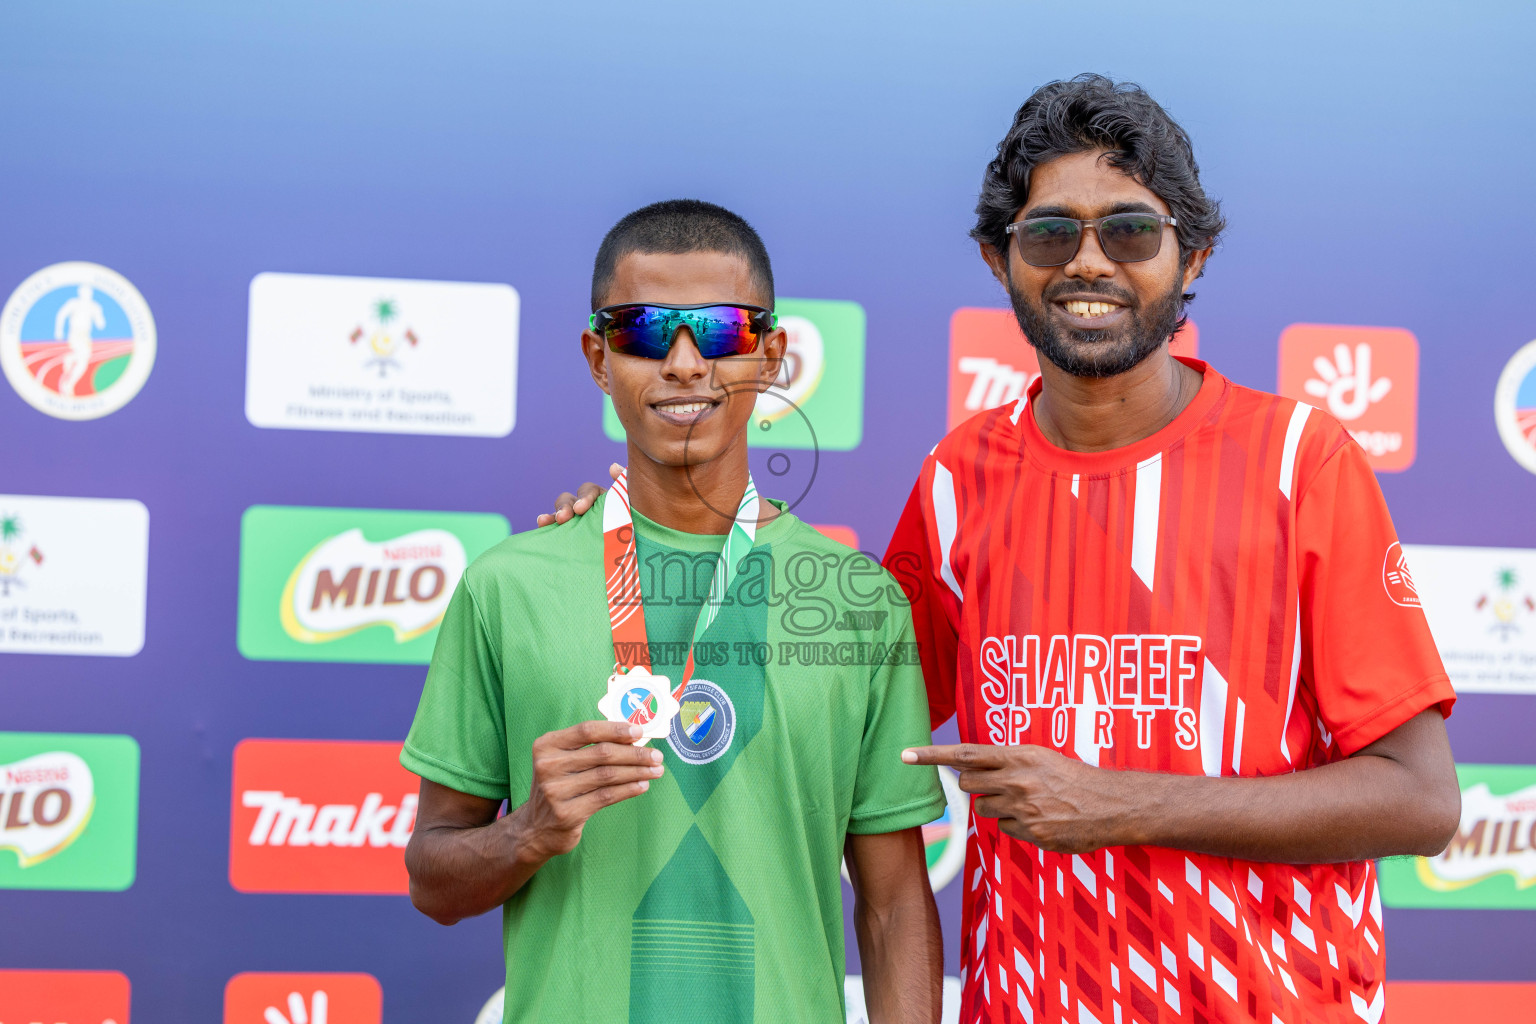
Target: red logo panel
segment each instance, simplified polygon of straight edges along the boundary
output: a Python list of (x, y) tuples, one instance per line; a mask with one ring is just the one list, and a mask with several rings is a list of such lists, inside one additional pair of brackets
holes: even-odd
[(1481, 1022), (1489, 1024), (1525, 1024), (1536, 1021), (1536, 982), (1396, 982), (1388, 981), (1386, 998), (1387, 1018), (1394, 1024), (1445, 1024), (1458, 1021)]
[(0, 970), (0, 1022), (23, 1024), (42, 1022), (49, 1024), (129, 1024), (130, 984), (126, 975), (113, 971), (44, 970)]
[(419, 780), (399, 764), (400, 743), (247, 739), (235, 747), (234, 760), (230, 850), (230, 880), (235, 889), (246, 892), (402, 894), (409, 892), (402, 853), (414, 826)]
[(1322, 409), (1340, 421), (1366, 452), (1371, 466), (1378, 471), (1402, 471), (1413, 463), (1416, 451), (1418, 344), (1414, 335), (1405, 329), (1293, 323), (1282, 332), (1279, 344), (1279, 393)]
[(257, 973), (240, 973), (229, 980), (225, 992), (224, 1024), (380, 1024), (382, 1017), (382, 991), (377, 980), (367, 973)]
[(852, 527), (841, 525), (820, 524), (812, 526), (815, 530), (832, 540), (836, 541), (858, 551), (858, 537), (856, 532)]
[[(960, 308), (952, 316), (950, 330), (950, 361), (947, 429), (951, 430), (980, 411), (1017, 401), (1040, 374), (1036, 352), (1020, 331), (1012, 309)], [(1171, 347), (1172, 354), (1190, 357), (1198, 356), (1198, 329), (1192, 320), (1174, 336)]]

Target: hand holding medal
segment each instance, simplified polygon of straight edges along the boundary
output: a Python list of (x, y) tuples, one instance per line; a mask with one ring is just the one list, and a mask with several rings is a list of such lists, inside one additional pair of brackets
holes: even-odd
[(708, 594), (696, 622), (680, 684), (669, 690), (670, 678), (650, 673), (649, 652), (637, 562), (634, 525), (627, 490), (627, 473), (621, 473), (608, 493), (603, 515), (606, 588), (615, 653), (615, 673), (608, 678), (606, 693), (598, 702), (598, 709), (608, 721), (639, 725), (643, 732), (636, 745), (666, 736), (678, 711), (680, 699), (694, 673), (694, 648), (716, 617), (740, 565), (754, 545), (760, 499), (750, 476), (712, 577)]

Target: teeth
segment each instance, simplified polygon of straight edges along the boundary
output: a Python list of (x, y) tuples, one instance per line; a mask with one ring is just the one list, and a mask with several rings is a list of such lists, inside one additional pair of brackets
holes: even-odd
[(1118, 304), (1103, 302), (1092, 302), (1077, 300), (1072, 300), (1064, 303), (1066, 310), (1074, 315), (1086, 318), (1092, 318), (1100, 316), (1119, 308)]
[(709, 407), (710, 403), (700, 402), (695, 403), (673, 404), (663, 404), (658, 407), (675, 414), (684, 415), (690, 415), (700, 412)]

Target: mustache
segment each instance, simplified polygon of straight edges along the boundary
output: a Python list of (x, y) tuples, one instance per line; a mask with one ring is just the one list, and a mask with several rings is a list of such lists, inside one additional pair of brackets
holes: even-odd
[(1086, 294), (1101, 296), (1118, 304), (1130, 308), (1138, 307), (1139, 303), (1134, 293), (1113, 286), (1101, 281), (1089, 282), (1062, 281), (1048, 287), (1042, 293), (1042, 302), (1046, 303), (1055, 302), (1060, 296), (1071, 295), (1079, 297)]

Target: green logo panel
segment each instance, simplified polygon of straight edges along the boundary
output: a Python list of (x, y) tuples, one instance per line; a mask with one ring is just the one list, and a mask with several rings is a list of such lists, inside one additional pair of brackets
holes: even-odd
[(428, 664), (447, 603), (466, 566), (483, 551), (510, 535), (508, 520), (495, 514), (265, 506), (252, 506), (242, 517), (237, 645), (243, 656), (256, 660)]
[[(749, 445), (754, 448), (848, 450), (858, 447), (862, 437), (866, 316), (860, 303), (838, 300), (782, 299), (776, 303), (781, 325), (788, 331), (790, 340), (785, 369), (777, 387), (761, 400), (749, 434)], [(626, 434), (610, 400), (604, 398), (604, 430), (609, 440), (624, 441)]]
[(0, 732), (0, 889), (122, 891), (131, 886), (135, 878), (140, 749), (133, 738), (123, 735)]
[(1383, 860), (1379, 865), (1383, 903), (1392, 908), (1536, 909), (1536, 766), (1457, 765), (1462, 792), (1462, 811), (1459, 829), (1445, 852), (1432, 858), (1410, 857)]

